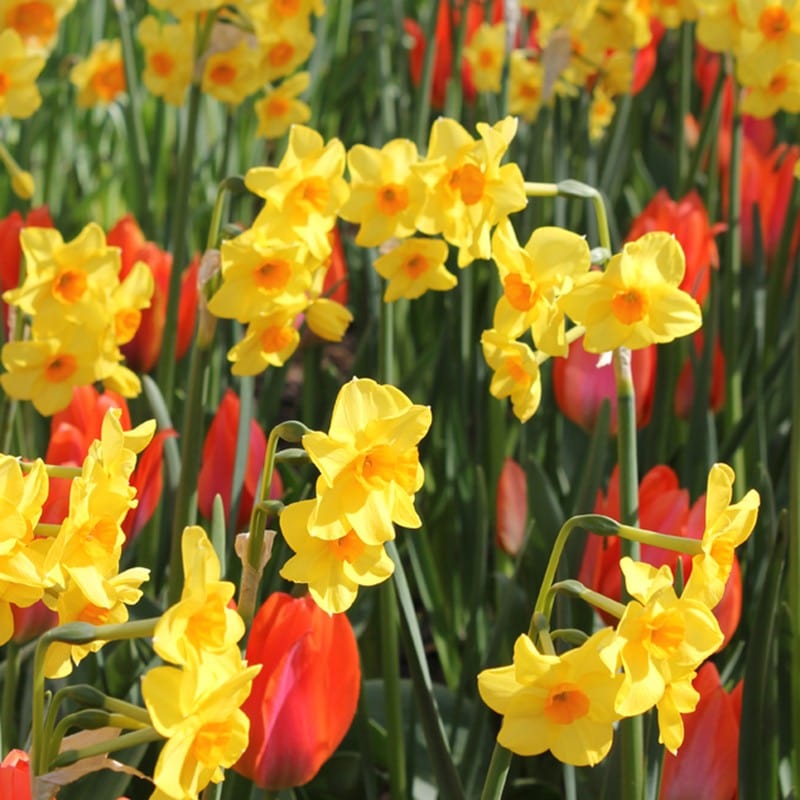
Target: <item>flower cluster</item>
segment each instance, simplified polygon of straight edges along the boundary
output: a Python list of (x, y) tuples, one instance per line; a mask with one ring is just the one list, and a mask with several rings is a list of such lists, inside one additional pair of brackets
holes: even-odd
[[(621, 347), (638, 349), (687, 335), (698, 329), (702, 320), (699, 305), (689, 294), (679, 288), (685, 272), (685, 254), (675, 238), (664, 232), (651, 232), (625, 245), (622, 252), (611, 257), (604, 271), (590, 271), (589, 247), (581, 237), (556, 227), (535, 230), (524, 249), (519, 246), (510, 223), (499, 227), (494, 236), (494, 254), (503, 288), (494, 316), (494, 328), (484, 332), (482, 342), (485, 358), (494, 372), (490, 392), (497, 398), (511, 397), (515, 415), (523, 422), (533, 415), (541, 399), (539, 361), (551, 356), (562, 357), (568, 355), (565, 314), (586, 331), (582, 341), (586, 351), (598, 354)], [(529, 329), (538, 353), (516, 339)]]
[[(119, 563), (125, 536), (121, 526), (130, 509), (137, 507), (136, 491), (129, 483), (136, 464), (136, 455), (148, 445), (155, 431), (155, 422), (151, 420), (129, 431), (123, 431), (120, 421), (120, 409), (112, 408), (104, 416), (100, 438), (92, 442), (79, 474), (72, 482), (67, 513), (53, 537), (33, 539), (29, 547), (40, 554), (41, 596), (47, 606), (58, 614), (58, 623), (83, 622), (99, 625), (125, 622), (128, 617), (127, 607), (137, 601), (141, 595), (140, 585), (148, 578), (149, 570), (138, 567), (119, 572)], [(49, 677), (63, 677), (90, 652), (96, 652), (105, 642), (95, 641), (88, 644), (74, 645), (56, 642), (49, 646), (45, 660), (45, 674)], [(25, 479), (27, 488), (20, 512), (26, 514), (31, 530), (26, 536), (34, 535), (35, 508), (40, 508), (47, 495), (47, 484), (44, 464), (36, 461), (33, 472)]]
[(13, 398), (30, 400), (41, 414), (50, 415), (65, 407), (71, 399), (73, 387), (100, 381), (128, 398), (140, 393), (140, 382), (137, 376), (123, 365), (120, 347), (131, 340), (139, 327), (142, 309), (148, 307), (153, 290), (153, 275), (144, 263), (137, 263), (123, 281), (119, 281), (120, 255), (118, 248), (108, 246), (104, 233), (98, 225), (90, 223), (71, 241), (65, 243), (57, 230), (44, 228), (25, 228), (19, 237), (26, 262), (26, 275), (22, 285), (3, 294), (4, 300), (32, 318), (30, 338), (23, 341), (12, 341), (3, 346), (2, 360), (7, 372), (0, 377), (3, 389)]
[[(265, 94), (254, 104), (259, 120), (259, 135), (271, 139), (278, 138), (294, 123), (306, 122), (311, 110), (297, 97), (309, 86), (309, 72), (292, 73), (307, 59), (314, 47), (315, 38), (311, 31), (311, 16), (324, 13), (324, 3), (319, 0), (302, 0), (290, 3), (275, 0), (226, 4), (205, 0), (152, 0), (151, 4), (156, 10), (172, 12), (176, 19), (169, 21), (148, 14), (138, 26), (138, 38), (144, 50), (145, 66), (142, 78), (146, 87), (155, 95), (174, 105), (181, 105), (192, 82), (197, 80), (203, 92), (233, 107), (260, 90)], [(213, 17), (205, 17), (206, 12), (215, 12)]]
[[(624, 608), (615, 603), (616, 628), (605, 628), (566, 654), (540, 653), (527, 635), (520, 636), (515, 647), (513, 665), (483, 671), (477, 679), (483, 702), (504, 716), (498, 743), (520, 754), (533, 755), (550, 749), (559, 760), (576, 765), (598, 764), (611, 747), (614, 721), (658, 708), (659, 740), (674, 754), (684, 739), (683, 715), (694, 711), (700, 696), (692, 684), (700, 665), (721, 646), (724, 636), (711, 610), (719, 603), (732, 568), (735, 547), (747, 540), (756, 522), (760, 496), (752, 489), (737, 503), (732, 503), (733, 471), (725, 464), (715, 464), (709, 474), (705, 529), (692, 563), (692, 573), (681, 594), (676, 593), (672, 570), (665, 564), (659, 568), (624, 557), (619, 563), (631, 599)], [(633, 529), (620, 525), (620, 536), (631, 535)]]
[(336, 400), (328, 433), (312, 432), (303, 436), (303, 447), (321, 474), (317, 482), (315, 499), (295, 503), (285, 508), (280, 517), (281, 529), (285, 539), (295, 554), (282, 568), (281, 575), (288, 580), (307, 584), (312, 597), (326, 612), (335, 613), (345, 611), (354, 602), (359, 586), (375, 585), (389, 578), (395, 567), (383, 545), (395, 537), (394, 524), (409, 528), (420, 528), (421, 521), (413, 505), (414, 495), (422, 487), (424, 475), (416, 447), (431, 425), (431, 413), (428, 407), (413, 404), (401, 391), (390, 385), (380, 385), (369, 379), (354, 379), (342, 387)]
[(237, 644), (246, 628), (237, 612), (229, 606), (235, 590), (234, 584), (220, 580), (220, 564), (212, 545), (202, 528), (191, 525), (184, 530), (181, 543), (184, 577), (181, 599), (163, 614), (156, 626), (153, 637), (154, 651), (169, 664), (151, 669), (142, 679), (142, 694), (154, 728), (166, 739), (153, 772), (157, 797), (179, 799), (196, 796), (210, 782), (219, 783), (223, 778), (223, 768), (233, 766), (248, 745), (249, 719), (240, 708), (250, 693), (252, 681), (261, 666), (246, 667)]

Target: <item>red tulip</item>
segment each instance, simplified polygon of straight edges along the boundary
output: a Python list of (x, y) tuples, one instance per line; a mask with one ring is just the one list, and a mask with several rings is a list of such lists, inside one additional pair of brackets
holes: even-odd
[[(675, 391), (674, 409), (677, 416), (683, 419), (688, 419), (691, 415), (692, 408), (695, 402), (694, 371), (691, 358), (687, 358), (678, 378)], [(718, 337), (713, 346), (711, 365), (711, 377), (710, 394), (708, 398), (708, 406), (715, 412), (720, 411), (724, 404), (725, 396), (725, 360)], [(693, 345), (697, 361), (697, 369), (701, 368), (701, 362), (704, 343), (704, 338), (702, 329), (693, 335)]]
[[(453, 35), (460, 25), (462, 2), (451, 3), (445, 0), (440, 5), (434, 37), (436, 49), (431, 90), (431, 106), (438, 108), (443, 107), (446, 98), (447, 86), (453, 71)], [(409, 55), (409, 69), (414, 86), (419, 86), (421, 81), (427, 43), (421, 26), (414, 20), (406, 19), (404, 23), (405, 32), (411, 37), (414, 43)], [(467, 4), (466, 37), (467, 45), (477, 29), (484, 20), (483, 4), (474, 0), (469, 0)], [(471, 75), (471, 69), (466, 61), (462, 58), (462, 85), (465, 98), (468, 102), (474, 101), (476, 92)], [(503, 20), (503, 0), (493, 0), (490, 16), (491, 21), (495, 23)]]
[(633, 75), (630, 93), (635, 96), (646, 86), (652, 76), (657, 62), (658, 48), (666, 30), (663, 24), (653, 16), (650, 21), (651, 38), (647, 45), (636, 52), (633, 69)]
[[(24, 608), (15, 605), (11, 606), (14, 622), (14, 632), (12, 638), (15, 643), (20, 645), (27, 643), (58, 624), (58, 614), (48, 608), (41, 600), (32, 605)], [(6, 797), (0, 791), (0, 798)]]
[(122, 524), (122, 528), (126, 536), (126, 544), (134, 539), (152, 517), (161, 498), (163, 487), (163, 449), (165, 440), (177, 436), (176, 432), (170, 429), (157, 432), (147, 447), (141, 454), (129, 483), (136, 489), (137, 507), (129, 510)]
[(714, 236), (725, 226), (710, 225), (707, 212), (698, 193), (694, 189), (678, 201), (673, 201), (665, 189), (660, 189), (632, 224), (626, 241), (632, 241), (651, 231), (664, 231), (673, 233), (683, 249), (686, 257), (686, 269), (680, 288), (688, 292), (701, 304), (707, 295), (710, 281), (710, 267), (719, 267), (719, 258)]
[(496, 503), (497, 509), (496, 515), (497, 521), (496, 544), (506, 553), (513, 556), (517, 555), (523, 546), (527, 524), (528, 512), (527, 481), (525, 472), (515, 460), (509, 457), (505, 459), (498, 482)]
[[(705, 495), (701, 496), (690, 509), (688, 491), (680, 488), (677, 476), (668, 466), (656, 466), (645, 475), (639, 486), (640, 524), (642, 528), (672, 535), (698, 539), (702, 538), (705, 519)], [(588, 534), (578, 578), (584, 585), (615, 600), (621, 599), (621, 576), (619, 562), (622, 555), (619, 537)], [(723, 648), (735, 631), (741, 615), (741, 575), (737, 558), (734, 554), (734, 564), (723, 598), (713, 611), (725, 636)], [(676, 574), (678, 561), (681, 560), (684, 583), (691, 573), (692, 565), (690, 556), (650, 545), (642, 545), (640, 551), (641, 561), (657, 567), (667, 564)], [(593, 512), (619, 520), (619, 483), (618, 468), (614, 468), (606, 497), (599, 491)], [(613, 624), (615, 620), (601, 614), (608, 624)]]
[[(153, 276), (154, 286), (150, 307), (143, 310), (139, 328), (133, 339), (121, 348), (129, 367), (143, 373), (151, 371), (159, 358), (163, 336), (172, 262), (172, 256), (153, 243), (146, 240), (137, 222), (131, 214), (127, 214), (118, 221), (107, 235), (107, 243), (121, 248), (121, 280), (125, 278), (136, 262), (141, 261), (147, 264)], [(180, 303), (184, 313), (179, 313), (177, 358), (181, 358), (188, 347), (193, 333), (197, 302), (196, 271), (191, 273), (194, 262), (184, 272), (182, 281)]]
[(701, 696), (694, 713), (683, 716), (685, 732), (683, 743), (676, 756), (666, 753), (664, 762), (659, 800), (685, 800), (689, 798), (702, 798), (706, 800), (733, 800), (737, 797), (739, 736), (740, 726), (742, 681), (730, 694), (723, 689), (718, 672), (713, 663), (707, 662), (700, 668), (693, 684)]
[(28, 753), (21, 750), (15, 749), (10, 751), (0, 763), (0, 797), (4, 800), (31, 800), (32, 795)]
[(322, 291), (322, 295), (346, 306), (349, 298), (349, 284), (348, 269), (340, 233), (336, 224), (329, 234), (332, 250), (329, 260), (329, 264), (325, 276)]
[[(585, 352), (581, 341), (577, 340), (570, 345), (567, 358), (557, 358), (553, 360), (553, 384), (556, 401), (561, 411), (567, 418), (589, 431), (594, 428), (603, 400), (608, 399), (611, 407), (610, 432), (613, 436), (617, 430), (617, 411), (615, 382), (612, 363), (598, 367), (598, 355)], [(632, 357), (633, 380), (636, 394), (636, 417), (639, 428), (646, 425), (651, 416), (656, 370), (656, 346), (633, 350)]]
[[(211, 519), (214, 498), (217, 494), (221, 496), (226, 517), (230, 514), (232, 482), (239, 424), (240, 404), (238, 396), (229, 388), (225, 393), (210, 426), (203, 446), (202, 463), (198, 479), (198, 508), (206, 518)], [(236, 529), (240, 530), (246, 527), (250, 517), (254, 500), (259, 488), (259, 481), (266, 450), (266, 437), (255, 421), (250, 420), (250, 444), (236, 525)], [(273, 475), (270, 494), (272, 498), (280, 497), (283, 492), (280, 476), (276, 469)]]
[[(44, 227), (53, 228), (53, 223), (46, 205), (30, 210), (25, 220), (18, 211), (14, 211), (0, 221), (0, 293), (18, 286), (20, 278), (20, 270), (22, 255), (20, 239), (21, 230), (25, 227)], [(8, 322), (8, 307), (3, 303), (3, 318), (7, 330)]]
[(263, 670), (255, 677), (250, 695), (242, 707), (251, 723), (248, 747), (234, 769), (264, 789), (273, 791), (305, 784), (313, 778), (339, 745), (354, 718), (360, 690), (360, 670), (358, 648), (350, 622), (344, 614), (330, 615), (320, 609), (309, 596), (294, 598), (282, 592), (269, 596), (254, 618), (246, 653), (248, 665), (261, 664)]

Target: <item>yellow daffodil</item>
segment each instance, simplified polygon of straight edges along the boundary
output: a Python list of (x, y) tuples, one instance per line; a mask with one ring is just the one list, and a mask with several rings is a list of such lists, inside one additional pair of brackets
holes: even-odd
[(351, 178), (350, 195), (340, 212), (341, 217), (360, 226), (355, 242), (363, 247), (379, 246), (393, 237), (402, 238), (412, 235), (416, 226), (416, 220), (425, 196), (425, 186), (412, 170), (412, 166), (418, 162), (417, 146), (408, 139), (394, 139), (379, 149), (358, 144), (348, 152), (348, 166)]
[(95, 363), (99, 355), (99, 343), (94, 337), (85, 335), (79, 328), (71, 328), (63, 340), (54, 337), (39, 341), (8, 342), (2, 349), (2, 362), (7, 372), (0, 376), (0, 385), (9, 396), (19, 400), (31, 400), (38, 413), (49, 416), (66, 407), (71, 400), (74, 387), (93, 383), (96, 378)]
[(696, 674), (695, 670), (687, 670), (679, 672), (672, 672), (662, 697), (657, 704), (657, 710), (659, 730), (659, 741), (675, 756), (684, 739), (684, 725), (682, 715), (694, 712), (701, 697), (692, 684)]
[(274, 17), (263, 23), (263, 18), (257, 14), (252, 16), (261, 52), (260, 69), (265, 81), (274, 81), (288, 76), (307, 60), (314, 47), (315, 39), (306, 20), (291, 20), (280, 22), (276, 25)]
[(452, 119), (438, 118), (431, 129), (427, 158), (413, 167), (428, 187), (424, 205), (417, 218), (417, 228), (425, 234), (441, 233), (448, 242), (459, 248), (458, 265), (462, 268), (476, 258), (487, 258), (491, 256), (490, 235), (491, 228), (511, 213), (525, 207), (526, 201), (522, 175), (517, 164), (500, 164), (517, 129), (517, 120), (510, 116), (492, 126), (481, 122), (476, 126), (481, 140), (475, 141), (461, 125)]
[[(742, 82), (747, 82), (748, 89), (741, 103), (742, 113), (761, 118), (771, 117), (781, 110), (796, 114), (800, 109), (800, 60), (790, 60), (779, 65), (772, 75), (753, 75), (740, 73), (739, 78)], [(751, 78), (755, 78), (758, 82), (750, 83)]]
[(543, 103), (544, 69), (541, 64), (528, 58), (524, 51), (514, 49), (510, 56), (509, 87), (509, 112), (519, 116), (527, 122), (534, 122)]
[[(247, 37), (241, 34), (232, 42), (223, 41), (209, 53), (205, 60), (201, 85), (203, 90), (221, 102), (234, 106), (238, 105), (259, 88), (265, 79), (259, 67), (259, 51)], [(223, 26), (226, 30), (231, 26)]]
[(797, 58), (800, 53), (800, 0), (783, 0), (779, 2), (772, 0), (737, 0), (736, 11), (742, 27), (737, 55), (740, 60), (738, 68), (741, 73), (748, 76), (747, 84), (764, 83), (764, 75), (772, 74), (782, 63)]
[(720, 647), (724, 637), (715, 618), (707, 606), (697, 600), (675, 595), (671, 569), (666, 564), (659, 569), (626, 557), (620, 563), (628, 592), (634, 599), (628, 603), (612, 640), (602, 651), (601, 655), (610, 668), (624, 667), (624, 680), (615, 701), (616, 711), (625, 717), (641, 714), (661, 701), (673, 675), (681, 676), (697, 667)]
[(311, 111), (308, 105), (298, 97), (307, 90), (310, 84), (310, 72), (304, 71), (295, 74), (285, 80), (277, 87), (267, 92), (264, 97), (254, 104), (254, 109), (259, 122), (257, 135), (269, 140), (277, 139), (283, 136), (293, 124), (304, 124), (311, 118)]
[(305, 313), (305, 321), (311, 331), (324, 340), (334, 342), (341, 342), (347, 330), (353, 319), (353, 315), (345, 306), (329, 298), (319, 297), (310, 301)]
[(615, 103), (609, 94), (600, 87), (596, 87), (592, 94), (591, 104), (589, 108), (589, 136), (591, 141), (596, 141), (601, 139), (614, 116), (616, 109)]
[(40, 518), (43, 504), (47, 496), (49, 483), (43, 462), (37, 459), (27, 475), (23, 475), (18, 459), (0, 453), (0, 645), (5, 644), (13, 635), (14, 625), (11, 604), (22, 607), (30, 606), (42, 597), (44, 589), (44, 566), (42, 549), (34, 546), (34, 529)]
[(494, 329), (511, 338), (517, 338), (529, 328), (536, 347), (552, 356), (565, 356), (567, 352), (563, 312), (555, 301), (573, 286), (573, 278), (588, 272), (590, 265), (590, 252), (585, 238), (557, 227), (542, 227), (534, 231), (524, 248), (520, 247), (510, 221), (506, 220), (498, 224), (492, 240), (493, 259), (497, 266), (504, 291), (496, 306), (494, 314)]
[(695, 0), (701, 12), (696, 27), (697, 40), (705, 47), (714, 52), (740, 52), (741, 35), (743, 28), (737, 7), (737, 0), (732, 0), (728, 2), (720, 2), (716, 0)]
[(300, 337), (294, 322), (296, 315), (304, 308), (303, 304), (278, 309), (271, 313), (254, 318), (248, 326), (243, 339), (228, 351), (228, 359), (233, 362), (232, 371), (234, 375), (257, 375), (269, 366), (282, 366), (291, 356), (299, 345)]
[(77, 105), (82, 108), (88, 108), (98, 105), (109, 105), (127, 90), (120, 39), (113, 40), (102, 40), (96, 43), (87, 59), (76, 64), (70, 72), (70, 80), (78, 90)]
[(469, 43), (464, 49), (464, 57), (472, 69), (472, 77), (475, 87), (478, 91), (499, 92), (501, 88), (501, 82), (506, 43), (506, 26), (502, 22), (492, 25), (484, 22), (475, 31)]
[(8, 115), (12, 117), (22, 119), (31, 116), (41, 104), (41, 97), (35, 82), (46, 61), (41, 55), (28, 51), (18, 32), (12, 28), (0, 31), (0, 116)]
[(521, 635), (514, 645), (513, 665), (482, 671), (478, 676), (478, 687), (481, 698), (490, 708), (504, 716), (497, 743), (517, 754), (525, 756), (537, 755), (548, 750), (562, 762), (578, 766), (595, 765), (605, 757), (612, 744), (613, 726), (619, 715), (614, 709), (614, 700), (623, 677), (609, 669), (599, 657), (598, 650), (609, 637), (610, 628), (595, 634), (579, 647), (568, 651), (561, 656), (541, 654), (527, 635)]
[(693, 557), (692, 570), (684, 591), (684, 596), (696, 599), (710, 608), (714, 608), (721, 599), (732, 568), (735, 548), (748, 539), (756, 523), (760, 502), (759, 494), (754, 490), (750, 489), (738, 503), (731, 504), (733, 486), (735, 479), (734, 471), (726, 464), (716, 463), (710, 470), (707, 483), (705, 525), (702, 541), (702, 553)]
[(589, 352), (600, 353), (622, 347), (636, 349), (686, 336), (701, 327), (702, 319), (699, 306), (691, 296), (678, 288), (685, 272), (685, 258), (681, 246), (672, 235), (661, 232), (653, 232), (625, 245), (622, 252), (612, 257), (604, 272), (594, 271), (576, 279), (575, 288), (560, 298), (561, 308), (577, 323), (585, 326), (584, 348)]
[(343, 176), (345, 161), (345, 150), (340, 140), (334, 139), (325, 144), (320, 134), (305, 126), (293, 125), (290, 131), (288, 148), (278, 167), (259, 167), (250, 169), (245, 176), (246, 185), (251, 191), (267, 200), (267, 204), (257, 219), (255, 225), (271, 224), (275, 230), (282, 230), (287, 241), (303, 241), (315, 258), (324, 259), (331, 250), (328, 234), (335, 222), (336, 216), (348, 195), (348, 188)]
[(153, 797), (163, 800), (184, 800), (197, 797), (209, 782), (219, 783), (224, 777), (223, 769), (234, 765), (248, 745), (249, 720), (240, 707), (250, 693), (252, 681), (262, 666), (246, 667), (238, 650), (235, 646), (218, 655), (204, 652), (202, 660), (194, 657), (182, 668), (167, 666), (152, 668), (142, 679), (142, 694), (154, 728), (167, 739), (159, 755), (153, 775), (156, 791)]
[(309, 519), (316, 504), (313, 499), (288, 505), (282, 512), (280, 518), (281, 529), (286, 542), (295, 554), (281, 569), (280, 575), (290, 581), (307, 584), (312, 598), (327, 613), (342, 613), (352, 605), (357, 595), (358, 587), (375, 585), (388, 579), (394, 571), (394, 564), (381, 544), (367, 544), (341, 520), (331, 526), (339, 535), (331, 539), (322, 539), (312, 535), (309, 529)]
[(353, 379), (341, 388), (335, 402), (328, 434), (316, 431), (303, 436), (303, 446), (321, 474), (317, 484), (317, 501), (308, 524), (311, 535), (328, 540), (341, 538), (342, 525), (353, 530), (366, 545), (378, 545), (395, 537), (393, 523), (415, 529), (422, 524), (413, 505), (414, 494), (422, 487), (424, 475), (416, 446), (431, 426), (431, 413), (428, 407), (413, 404), (401, 391), (390, 385), (380, 385), (369, 379)]
[[(21, 37), (26, 48), (34, 52), (42, 54), (47, 52), (55, 42), (61, 19), (75, 6), (75, 0), (4, 0), (0, 0), (0, 29), (12, 29)], [(0, 52), (5, 52), (5, 47), (0, 45)]]
[(492, 329), (482, 332), (481, 343), (484, 356), (489, 366), (494, 372), (490, 385), (490, 393), (497, 399), (511, 398), (513, 412), (521, 422), (526, 422), (537, 410), (541, 400), (541, 384), (539, 366), (534, 353), (525, 343), (514, 340)]
[(198, 526), (188, 526), (184, 530), (181, 542), (184, 577), (183, 591), (179, 601), (165, 611), (157, 624), (153, 637), (153, 648), (165, 661), (185, 666), (194, 653), (201, 662), (207, 653), (221, 653), (235, 645), (244, 634), (244, 623), (238, 613), (228, 606), (235, 591), (234, 583), (220, 580), (220, 565), (215, 551), (204, 530)]
[(168, 103), (175, 106), (182, 106), (188, 88), (192, 81), (194, 41), (194, 26), (189, 24), (161, 24), (154, 16), (148, 15), (142, 20), (137, 29), (137, 35), (144, 51), (145, 66), (142, 75), (142, 80), (147, 89), (154, 95), (162, 98)]
[[(72, 575), (67, 588), (59, 593), (54, 604), (49, 604), (58, 614), (60, 625), (72, 622), (84, 622), (96, 625), (121, 624), (128, 620), (128, 606), (136, 603), (142, 595), (140, 585), (149, 578), (149, 569), (136, 567), (107, 579), (101, 576), (99, 580), (88, 584), (81, 582), (80, 575)], [(44, 666), (47, 678), (59, 678), (71, 674), (73, 663), (77, 664), (91, 652), (97, 652), (106, 642), (98, 640), (87, 644), (75, 645), (56, 641), (48, 647)]]
[(98, 315), (85, 313), (88, 305), (102, 299), (118, 285), (118, 276), (121, 265), (119, 248), (107, 245), (104, 231), (96, 223), (88, 223), (74, 239), (66, 243), (56, 229), (31, 227), (23, 229), (20, 240), (26, 263), (26, 277), (21, 287), (4, 292), (3, 298), (7, 303), (17, 305), (24, 313), (44, 315), (51, 323), (57, 317), (88, 323)]
[(221, 249), (221, 271), (223, 282), (207, 306), (213, 315), (224, 318), (234, 318), (243, 323), (250, 322), (260, 315), (268, 315), (288, 306), (302, 305), (312, 280), (303, 245), (296, 242), (289, 243), (262, 233), (260, 228), (254, 227), (233, 239), (223, 242)]
[(389, 282), (383, 295), (384, 302), (389, 303), (401, 298), (416, 299), (429, 290), (447, 291), (457, 286), (457, 277), (448, 271), (445, 263), (448, 255), (448, 246), (441, 240), (415, 237), (400, 243), (395, 247), (374, 261), (374, 269)]
[(221, 6), (220, 0), (151, 0), (150, 5), (157, 9), (170, 12), (178, 18), (186, 18), (212, 10)]

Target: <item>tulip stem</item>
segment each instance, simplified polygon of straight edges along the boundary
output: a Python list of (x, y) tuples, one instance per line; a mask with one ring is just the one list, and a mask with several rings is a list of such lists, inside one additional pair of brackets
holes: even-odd
[(13, 639), (6, 645), (5, 673), (3, 682), (2, 705), (0, 732), (0, 757), (4, 757), (8, 751), (16, 746), (16, 719), (15, 702), (17, 694), (17, 689), (19, 665), (19, 646)]
[[(620, 508), (620, 517), (623, 525), (638, 527), (638, 475), (635, 395), (631, 365), (631, 351), (625, 347), (614, 351), (613, 360), (618, 408), (618, 453)], [(643, 715), (623, 719), (620, 723), (620, 732), (622, 753), (621, 788), (621, 800), (641, 800), (644, 796), (644, 736)], [(622, 552), (637, 562), (640, 557), (639, 541), (630, 537), (622, 540)]]

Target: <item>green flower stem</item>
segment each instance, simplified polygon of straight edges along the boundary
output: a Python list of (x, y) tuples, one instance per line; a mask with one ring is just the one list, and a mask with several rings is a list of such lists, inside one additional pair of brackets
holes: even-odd
[(255, 612), (255, 606), (263, 568), (263, 555), (265, 534), (273, 506), (269, 500), (273, 473), (275, 468), (277, 445), (280, 438), (293, 444), (301, 441), (304, 434), (311, 431), (299, 421), (287, 421), (276, 426), (270, 431), (267, 441), (264, 464), (259, 483), (259, 491), (254, 503), (250, 522), (246, 555), (244, 561), (237, 609), (245, 622), (249, 623)]
[(380, 657), (384, 688), (384, 697), (388, 743), (388, 756), (390, 795), (394, 798), (404, 798), (408, 796), (407, 774), (399, 665), (398, 613), (394, 590), (390, 582), (385, 582), (378, 588), (379, 598), (380, 632), (381, 653)]
[(170, 551), (168, 585), (168, 604), (173, 605), (180, 598), (183, 582), (183, 571), (181, 567), (181, 544), (184, 527), (194, 523), (196, 511), (197, 478), (199, 473), (203, 440), (203, 386), (206, 372), (210, 359), (212, 339), (197, 337), (194, 343), (191, 354), (184, 416), (181, 437), (181, 454), (179, 478), (175, 501), (170, 540)]
[[(41, 775), (45, 768), (46, 744), (44, 739), (45, 729), (45, 679), (44, 668), (47, 649), (53, 642), (62, 642), (72, 644), (87, 644), (94, 641), (114, 641), (148, 637), (152, 635), (159, 618), (149, 618), (120, 624), (96, 626), (86, 623), (68, 623), (46, 631), (37, 641), (34, 654), (32, 698), (32, 735), (30, 753), (30, 762), (33, 775)], [(99, 750), (100, 754), (108, 750)]]
[(533, 182), (526, 181), (524, 184), (524, 190), (527, 197), (555, 197), (559, 195), (558, 185), (553, 183)]
[[(618, 457), (620, 497), (620, 517), (623, 524), (638, 527), (638, 476), (635, 395), (631, 367), (631, 352), (626, 348), (619, 348), (614, 351), (613, 360), (618, 408)], [(643, 715), (622, 719), (620, 726), (620, 733), (622, 753), (621, 786), (621, 800), (644, 800), (644, 738)], [(639, 542), (631, 538), (623, 539), (622, 553), (636, 561), (640, 559)]]
[(512, 754), (509, 750), (496, 743), (493, 751), (483, 788), (480, 796), (481, 800), (500, 800), (505, 784), (510, 766)]
[(575, 580), (566, 580), (554, 584), (551, 588), (550, 595), (554, 596), (559, 593), (569, 594), (582, 600), (588, 604), (605, 612), (618, 619), (621, 618), (625, 610), (625, 606), (621, 603), (613, 600), (602, 594), (589, 589), (579, 581)]
[(0, 713), (0, 757), (4, 757), (8, 751), (16, 746), (16, 738), (17, 734), (16, 723), (17, 716), (15, 706), (16, 701), (19, 666), (19, 646), (12, 640), (6, 645), (5, 672), (3, 679), (2, 706)]
[(74, 750), (62, 752), (51, 764), (52, 769), (68, 766), (82, 759), (130, 748), (143, 744), (161, 740), (165, 738), (152, 727), (148, 727), (143, 729), (122, 735), (110, 740)]
[(34, 528), (34, 535), (37, 537), (55, 537), (61, 528), (61, 524), (49, 523), (38, 523)]
[(800, 404), (797, 400), (800, 396), (800, 284), (796, 283), (794, 304), (795, 326), (792, 362), (792, 396), (795, 400), (792, 405), (792, 420), (790, 444), (789, 511), (788, 527), (789, 533), (788, 596), (790, 617), (792, 621), (790, 637), (791, 659), (790, 679), (791, 683), (791, 711), (792, 755), (791, 764), (794, 787), (800, 787)]
[[(173, 259), (170, 277), (163, 338), (158, 367), (158, 382), (169, 410), (174, 410), (174, 386), (177, 328), (181, 275), (187, 260), (187, 226), (189, 218), (190, 190), (202, 92), (199, 82), (194, 82), (190, 90), (186, 129), (178, 169), (175, 197), (175, 212), (172, 224), (172, 251)], [(212, 11), (208, 13), (196, 38), (195, 53), (195, 63), (206, 48), (217, 13)]]
[[(388, 762), (391, 797), (402, 798), (408, 796), (407, 776), (399, 661), (399, 638), (397, 601), (393, 587), (385, 582), (379, 589), (379, 605), (381, 657), (381, 670), (384, 686), (384, 696), (389, 754)], [(394, 353), (394, 304), (380, 303), (379, 352), (378, 374), (382, 383), (394, 384), (396, 380)], [(395, 559), (399, 564), (399, 553)]]
[[(72, 479), (78, 477), (82, 474), (82, 468), (57, 465), (53, 465), (45, 464), (45, 471), (50, 478), (61, 478)], [(20, 459), (19, 463), (21, 470), (24, 474), (30, 473), (33, 469), (36, 462), (21, 461)]]
[(657, 547), (690, 555), (696, 555), (702, 552), (702, 545), (700, 540), (655, 532), (629, 525), (620, 524), (618, 534), (622, 538), (630, 542), (652, 545)]
[(675, 140), (677, 144), (677, 174), (676, 199), (682, 196), (688, 188), (689, 176), (689, 157), (688, 144), (685, 134), (685, 120), (690, 108), (692, 83), (692, 56), (694, 48), (694, 35), (693, 26), (687, 22), (683, 22), (680, 27), (679, 38), (680, 57), (678, 111), (676, 121)]
[(573, 198), (586, 199), (591, 201), (595, 212), (600, 242), (600, 246), (610, 253), (611, 249), (610, 233), (607, 214), (602, 193), (591, 185), (573, 179), (569, 179), (554, 183), (524, 182), (524, 189), (527, 197), (549, 197), (560, 196)]
[(578, 528), (604, 535), (615, 535), (619, 529), (619, 523), (606, 516), (592, 514), (586, 514), (573, 517), (566, 521), (560, 530), (553, 545), (532, 616), (532, 622), (537, 613), (544, 613), (548, 603), (548, 597), (555, 578), (560, 559), (572, 531)]
[(433, 72), (436, 56), (436, 46), (435, 31), (441, 5), (444, 0), (437, 0), (429, 7), (429, 14), (424, 27), (424, 34), (427, 45), (425, 52), (422, 75), (417, 98), (418, 103), (414, 130), (416, 143), (419, 149), (423, 148), (427, 139), (430, 114), (430, 100), (433, 77)]
[(114, 0), (114, 4), (119, 20), (120, 36), (128, 100), (124, 115), (128, 134), (127, 140), (134, 174), (133, 177), (137, 202), (137, 216), (145, 231), (152, 232), (151, 185), (150, 179), (152, 174), (141, 112), (138, 73), (136, 64), (134, 43), (131, 33), (131, 24), (125, 0)]
[[(721, 317), (721, 332), (723, 352), (729, 354), (726, 372), (725, 403), (723, 409), (724, 430), (728, 435), (743, 417), (743, 380), (741, 359), (740, 334), (742, 324), (741, 261), (741, 182), (742, 160), (742, 121), (738, 105), (739, 87), (733, 75), (733, 114), (730, 163), (728, 209), (728, 224), (725, 236), (724, 264), (721, 271), (723, 291), (723, 303)], [(748, 485), (744, 450), (740, 445), (734, 453), (731, 464), (740, 487)]]
[(55, 727), (47, 742), (48, 754), (45, 763), (45, 769), (57, 759), (61, 744), (68, 731), (72, 728), (87, 730), (109, 727), (141, 730), (152, 729), (151, 722), (143, 723), (124, 714), (110, 713), (93, 709), (83, 709), (63, 717)]

